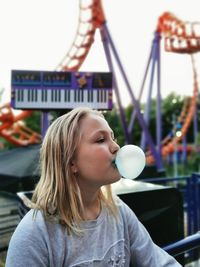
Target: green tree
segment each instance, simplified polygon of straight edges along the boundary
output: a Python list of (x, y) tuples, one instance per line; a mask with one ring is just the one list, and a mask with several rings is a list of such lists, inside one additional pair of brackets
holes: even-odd
[(24, 119), (25, 125), (32, 130), (40, 134), (41, 132), (41, 112), (39, 111), (34, 111), (30, 116)]
[(112, 129), (113, 129), (115, 136), (117, 139), (118, 143), (120, 146), (124, 145), (125, 141), (125, 139), (122, 126), (121, 125), (121, 121), (120, 119), (119, 112), (115, 106), (111, 111), (107, 111), (103, 113), (111, 128)]

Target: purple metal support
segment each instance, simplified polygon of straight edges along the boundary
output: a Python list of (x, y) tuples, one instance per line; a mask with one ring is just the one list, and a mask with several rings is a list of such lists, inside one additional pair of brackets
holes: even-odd
[(42, 132), (41, 130), (42, 134), (42, 139), (43, 139), (46, 133), (47, 128), (48, 130), (49, 123), (48, 116), (48, 112), (45, 111), (45, 113), (43, 110), (41, 118)]
[(130, 143), (130, 136), (128, 132), (128, 129), (125, 115), (124, 110), (123, 110), (121, 101), (119, 91), (117, 82), (115, 73), (112, 62), (111, 57), (107, 35), (105, 33), (103, 28), (100, 29), (101, 37), (102, 41), (104, 50), (106, 55), (106, 59), (108, 64), (109, 70), (112, 72), (113, 76), (113, 86), (115, 89), (116, 96), (119, 108), (121, 121), (125, 136), (125, 139), (126, 143)]
[(187, 143), (186, 139), (187, 141), (186, 136), (184, 136), (182, 140), (183, 151), (182, 152), (182, 159), (184, 163), (187, 161)]
[(193, 205), (194, 207), (193, 200), (194, 202), (193, 197), (192, 180), (190, 176), (187, 180), (186, 189), (187, 208), (187, 234), (189, 235), (194, 234), (194, 225), (193, 227), (194, 221), (194, 210)]
[[(145, 120), (147, 125), (149, 125), (150, 115), (151, 103), (154, 77), (156, 62), (157, 64), (157, 99), (156, 120), (156, 132), (157, 148), (157, 152), (160, 158), (162, 158), (161, 155), (161, 147), (162, 131), (161, 104), (161, 100), (160, 79), (160, 34), (159, 32), (155, 32), (155, 36), (153, 41), (152, 58), (153, 62), (152, 63), (152, 67), (150, 79), (150, 84), (148, 92), (147, 104), (145, 112), (144, 117)], [(142, 136), (141, 145), (142, 149), (145, 149), (146, 143), (146, 139), (145, 132), (143, 132)]]
[(156, 118), (157, 118), (156, 123), (156, 127), (157, 131), (156, 131), (157, 149), (158, 154), (162, 159), (162, 154), (161, 149), (162, 149), (161, 145), (162, 139), (162, 123), (161, 106), (162, 99), (161, 95), (161, 91), (160, 74), (160, 69), (161, 71), (160, 63), (161, 65), (160, 56), (160, 41), (161, 37), (159, 32), (156, 32), (155, 34), (155, 38), (157, 50), (156, 56), (157, 58), (157, 101)]
[(197, 191), (198, 185), (197, 186), (198, 182), (198, 178), (194, 175), (196, 174), (192, 174), (193, 184), (193, 190), (194, 206), (194, 230), (195, 232), (199, 230), (198, 225), (199, 224), (198, 219), (198, 211), (199, 207), (197, 206), (198, 202), (198, 189)]
[[(152, 66), (150, 78), (149, 88), (147, 97), (146, 106), (144, 114), (144, 119), (147, 125), (148, 126), (149, 126), (149, 122), (151, 109), (151, 107), (152, 91), (154, 79), (155, 68), (157, 57), (156, 55), (157, 51), (157, 42), (156, 38), (154, 38), (153, 43), (152, 60)], [(141, 143), (141, 147), (144, 151), (146, 147), (146, 139), (145, 132), (142, 133)]]
[(198, 152), (198, 126), (197, 111), (197, 106), (196, 106), (193, 119), (193, 123), (194, 135), (194, 143), (196, 152)]
[(197, 231), (199, 230), (200, 224), (199, 219), (200, 221), (200, 209), (199, 205), (200, 199), (200, 176), (197, 174), (192, 174), (192, 176), (188, 179), (187, 188), (188, 207), (188, 235), (193, 234)]
[(191, 178), (192, 182), (192, 185), (191, 183), (192, 189), (192, 191), (193, 195), (192, 193), (193, 203), (193, 221), (194, 219), (193, 224), (193, 233), (197, 231), (198, 230), (197, 227), (198, 223), (197, 225), (197, 209), (196, 194), (196, 179), (194, 174), (193, 173)]
[(123, 78), (126, 85), (132, 101), (134, 105), (136, 112), (137, 117), (141, 126), (143, 130), (144, 131), (145, 131), (149, 146), (152, 153), (155, 159), (155, 160), (157, 167), (158, 170), (163, 170), (163, 167), (162, 160), (158, 154), (157, 152), (148, 128), (140, 111), (140, 108), (136, 99), (134, 95), (131, 87), (129, 82), (122, 65), (120, 59), (116, 50), (113, 42), (108, 29), (105, 23), (104, 24), (102, 27), (102, 29), (106, 35), (106, 36), (108, 39), (109, 44), (112, 50), (114, 56), (118, 65), (119, 69), (121, 72)]
[[(152, 44), (150, 54), (147, 62), (147, 66), (145, 70), (145, 73), (143, 78), (142, 83), (140, 90), (138, 99), (138, 103), (140, 103), (140, 102), (143, 92), (146, 80), (149, 68), (152, 58), (152, 55), (154, 47)], [(130, 135), (132, 133), (134, 125), (134, 123), (136, 116), (136, 110), (134, 109), (131, 115), (131, 117), (128, 129)]]
[(200, 197), (199, 193), (200, 193), (199, 187), (200, 183), (200, 175), (193, 173), (191, 179), (192, 179), (193, 199), (194, 216), (194, 232), (198, 231), (199, 230), (200, 222), (200, 206), (199, 208)]

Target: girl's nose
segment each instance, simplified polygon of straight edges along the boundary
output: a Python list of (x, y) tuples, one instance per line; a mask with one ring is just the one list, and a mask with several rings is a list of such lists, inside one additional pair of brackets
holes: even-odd
[(116, 154), (117, 152), (120, 148), (118, 144), (113, 140), (111, 146), (111, 151), (114, 155), (115, 152)]

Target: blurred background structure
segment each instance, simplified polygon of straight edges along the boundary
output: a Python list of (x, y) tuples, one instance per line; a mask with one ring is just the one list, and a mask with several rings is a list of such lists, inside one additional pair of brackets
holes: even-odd
[[(79, 0), (79, 9), (78, 24), (71, 46), (54, 70), (39, 70), (32, 65), (24, 69), (13, 69), (11, 74), (10, 95), (10, 101), (1, 103), (0, 112), (0, 142), (1, 147), (0, 160), (0, 214), (3, 219), (0, 223), (0, 234), (4, 240), (0, 251), (6, 251), (10, 236), (19, 221), (28, 210), (27, 204), (40, 175), (38, 165), (40, 144), (48, 126), (54, 118), (77, 106), (86, 105), (96, 109), (102, 110), (112, 127), (120, 136), (120, 145), (131, 143), (140, 145), (146, 154), (146, 167), (144, 171), (136, 181), (131, 181), (130, 186), (123, 182), (115, 192), (126, 201), (136, 213), (147, 228), (155, 242), (170, 251), (171, 247), (165, 247), (173, 244), (179, 252), (174, 254), (181, 263), (186, 265), (199, 259), (200, 238), (197, 234), (200, 226), (200, 190), (199, 186), (200, 176), (198, 172), (199, 164), (199, 120), (198, 116), (199, 98), (198, 70), (197, 57), (200, 47), (200, 23), (196, 21), (186, 21), (167, 11), (158, 16), (150, 51), (140, 89), (137, 97), (131, 83), (126, 70), (107, 22), (101, 0), (88, 1)], [(189, 58), (190, 72), (185, 74), (191, 82), (190, 94), (180, 100), (178, 96), (172, 94), (170, 105), (174, 107), (167, 119), (162, 94), (162, 71), (166, 73), (164, 57), (161, 62), (161, 55), (167, 53)], [(101, 44), (106, 68), (98, 70), (92, 68), (88, 70), (85, 66), (97, 41)], [(179, 162), (190, 168), (188, 161), (194, 156), (197, 162), (191, 166), (189, 172), (178, 175)], [(173, 176), (171, 179), (166, 171), (171, 165), (173, 169)], [(93, 57), (93, 67), (100, 58)], [(187, 249), (183, 248), (183, 243), (175, 243), (180, 240), (186, 244)], [(129, 32), (125, 42), (134, 34)], [(188, 252), (188, 247), (195, 250), (191, 253)], [(185, 237), (192, 237), (189, 241), (185, 241)], [(179, 107), (173, 106), (179, 100)], [(123, 102), (127, 98), (127, 107)], [(33, 125), (31, 121), (35, 121), (37, 125)], [(166, 232), (166, 237), (160, 233)], [(117, 117), (119, 124), (115, 124)]]

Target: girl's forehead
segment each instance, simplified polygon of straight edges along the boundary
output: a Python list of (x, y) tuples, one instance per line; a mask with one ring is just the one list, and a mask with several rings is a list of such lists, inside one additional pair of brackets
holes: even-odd
[(82, 120), (81, 127), (82, 132), (89, 131), (96, 131), (109, 130), (110, 132), (110, 128), (107, 122), (104, 118), (99, 115), (93, 114), (89, 114)]
[(97, 114), (88, 114), (83, 118), (84, 124), (85, 122), (90, 123), (104, 123), (107, 121), (104, 119), (105, 118)]

